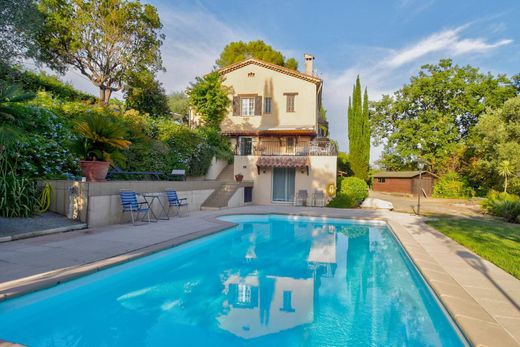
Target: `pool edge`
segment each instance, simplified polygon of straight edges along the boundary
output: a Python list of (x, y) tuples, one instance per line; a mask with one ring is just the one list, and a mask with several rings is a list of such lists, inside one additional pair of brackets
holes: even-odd
[(341, 217), (311, 212), (297, 213), (269, 212), (261, 213), (221, 211), (217, 214), (201, 217), (217, 225), (212, 227), (151, 245), (104, 259), (63, 269), (55, 270), (7, 282), (1, 283), (0, 288), (0, 302), (32, 292), (44, 289), (121, 264), (143, 257), (207, 236), (229, 229), (237, 224), (218, 219), (219, 217), (231, 215), (267, 215), (271, 214), (323, 218), (385, 222), (427, 284), (432, 290), (438, 300), (470, 344), (476, 346), (520, 346), (512, 336), (440, 265), (412, 235), (410, 230), (406, 227), (388, 217), (349, 216)]

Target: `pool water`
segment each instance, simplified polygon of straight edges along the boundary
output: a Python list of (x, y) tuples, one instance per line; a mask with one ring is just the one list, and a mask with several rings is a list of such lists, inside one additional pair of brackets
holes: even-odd
[(50, 288), (0, 303), (0, 338), (30, 346), (215, 346), (461, 346), (466, 344), (385, 224), (344, 220), (271, 215), (223, 216), (222, 219), (239, 224), (229, 230)]

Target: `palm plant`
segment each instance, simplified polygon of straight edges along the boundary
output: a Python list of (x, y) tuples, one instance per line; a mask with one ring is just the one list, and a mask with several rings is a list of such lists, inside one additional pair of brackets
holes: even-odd
[(118, 122), (113, 116), (96, 113), (90, 113), (81, 121), (77, 124), (76, 129), (80, 136), (76, 145), (76, 149), (85, 160), (95, 160), (111, 162), (121, 162), (125, 159), (120, 150), (128, 148), (131, 142), (124, 138), (128, 135), (128, 131), (122, 122)]
[(508, 177), (512, 176), (512, 173), (513, 169), (511, 164), (509, 160), (505, 160), (501, 161), (498, 167), (498, 174), (504, 178), (504, 192), (507, 193), (508, 179)]
[(23, 128), (27, 127), (30, 121), (27, 117), (23, 107), (19, 104), (32, 99), (36, 96), (33, 93), (25, 92), (20, 86), (16, 85), (0, 84), (0, 143), (7, 145), (14, 143), (15, 140), (24, 134)]

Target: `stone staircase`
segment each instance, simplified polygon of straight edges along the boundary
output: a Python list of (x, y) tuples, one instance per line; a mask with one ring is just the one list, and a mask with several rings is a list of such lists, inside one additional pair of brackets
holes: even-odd
[(236, 191), (240, 188), (240, 183), (234, 183), (228, 182), (230, 183), (223, 183), (220, 187), (216, 188), (214, 192), (203, 202), (201, 206), (201, 210), (217, 210), (228, 207), (228, 203), (231, 198)]
[(230, 164), (226, 166), (217, 177), (216, 179), (217, 181), (230, 182), (234, 182), (234, 165), (232, 164)]

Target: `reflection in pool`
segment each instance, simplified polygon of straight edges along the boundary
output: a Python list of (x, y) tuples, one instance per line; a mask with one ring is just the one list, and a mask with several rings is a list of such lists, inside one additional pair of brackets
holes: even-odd
[(337, 219), (320, 219), (271, 215), (267, 216), (230, 216), (221, 218), (238, 223), (237, 228), (177, 247), (52, 288), (0, 303), (0, 338), (34, 346), (342, 346), (460, 346), (464, 343), (390, 232), (384, 224), (355, 222)]

